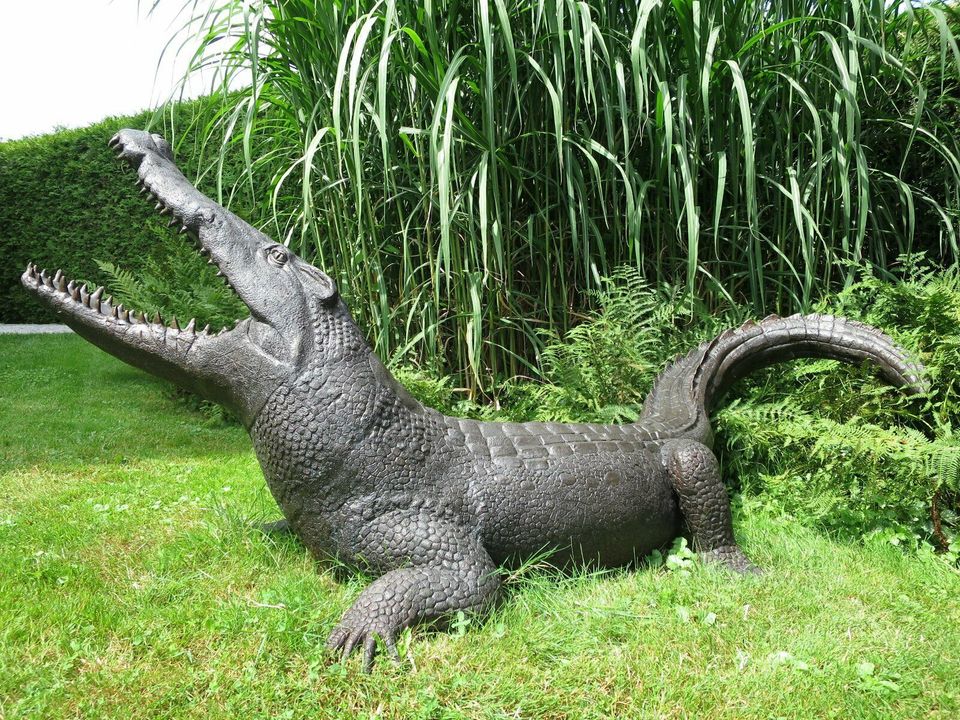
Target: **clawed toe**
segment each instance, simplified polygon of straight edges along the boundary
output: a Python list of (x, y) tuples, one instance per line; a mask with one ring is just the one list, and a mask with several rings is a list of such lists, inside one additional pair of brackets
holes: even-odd
[(358, 627), (352, 627), (341, 624), (334, 629), (328, 638), (326, 645), (327, 649), (335, 656), (339, 655), (339, 662), (346, 662), (353, 653), (359, 649), (363, 648), (363, 662), (362, 669), (365, 674), (371, 673), (377, 651), (377, 639), (381, 640), (386, 648), (389, 656), (395, 662), (400, 662), (400, 656), (396, 646), (395, 633), (388, 630), (362, 626)]
[(282, 519), (280, 520), (259, 525), (260, 530), (263, 534), (276, 536), (293, 534), (292, 528), (286, 519)]

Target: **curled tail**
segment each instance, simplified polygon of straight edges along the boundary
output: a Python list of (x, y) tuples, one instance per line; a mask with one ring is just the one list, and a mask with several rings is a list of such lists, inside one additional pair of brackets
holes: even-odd
[(801, 357), (829, 358), (856, 364), (867, 359), (878, 366), (882, 375), (894, 385), (910, 388), (911, 392), (923, 392), (922, 367), (911, 362), (904, 352), (890, 338), (869, 325), (828, 315), (799, 315), (783, 318), (772, 315), (759, 322), (749, 321), (739, 328), (728, 330), (667, 367), (658, 377), (646, 401), (638, 425), (658, 438), (691, 438), (711, 446), (712, 436), (708, 414), (712, 401), (720, 397), (733, 382), (754, 370), (768, 365)]

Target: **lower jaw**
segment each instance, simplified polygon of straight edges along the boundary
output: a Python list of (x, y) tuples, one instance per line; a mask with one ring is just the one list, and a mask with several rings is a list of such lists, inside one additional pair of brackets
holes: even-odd
[(166, 320), (157, 312), (151, 320), (143, 311), (127, 309), (122, 303), (114, 304), (112, 296), (104, 297), (105, 288), (101, 286), (90, 292), (86, 284), (78, 285), (74, 280), (68, 280), (60, 269), (51, 275), (46, 269), (40, 270), (31, 262), (22, 276), (24, 286), (64, 316), (65, 321), (70, 325), (78, 324), (93, 328), (102, 323), (99, 327), (122, 326), (147, 326), (154, 330), (192, 337), (199, 335), (209, 336), (223, 334), (230, 331), (226, 326), (216, 333), (211, 333), (209, 324), (197, 331), (196, 320), (192, 319), (182, 328), (175, 315)]

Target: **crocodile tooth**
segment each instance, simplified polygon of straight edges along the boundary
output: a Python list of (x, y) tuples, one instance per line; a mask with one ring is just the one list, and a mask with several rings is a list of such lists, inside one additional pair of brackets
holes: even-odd
[(58, 269), (53, 277), (53, 284), (57, 287), (63, 278), (63, 274), (61, 269)]
[(187, 233), (189, 229), (188, 228), (186, 225), (184, 225), (180, 228), (179, 233), (180, 234), (182, 234)]
[(118, 319), (119, 311), (118, 306), (113, 306), (111, 309), (111, 315), (114, 319)]
[(136, 319), (138, 323), (143, 324), (147, 324), (148, 320), (144, 312), (139, 310), (136, 314)]
[(195, 333), (195, 327), (196, 323), (195, 318), (191, 318), (191, 319), (185, 328), (185, 331), (192, 334)]
[(153, 319), (153, 323), (159, 325), (163, 325), (163, 320), (161, 315), (159, 311), (157, 311)]
[(105, 288), (103, 286), (99, 286), (90, 296), (91, 302), (95, 302), (99, 305), (102, 296)]
[(169, 323), (169, 327), (176, 330), (180, 331), (180, 327), (177, 320), (175, 315), (172, 315)]
[(204, 334), (208, 334), (211, 328), (210, 324), (206, 324), (202, 330), (201, 332)]
[(158, 200), (155, 206), (155, 210), (159, 211), (163, 209), (164, 207), (163, 203), (159, 201)]
[(145, 194), (149, 194), (149, 189), (144, 183), (141, 187), (140, 192), (139, 194), (143, 195)]
[(34, 276), (34, 266), (32, 262), (28, 262), (25, 272), (29, 278)]
[(172, 227), (178, 223), (178, 220), (174, 217), (173, 216), (167, 224), (167, 228)]
[(54, 277), (55, 285), (56, 289), (60, 292), (66, 292), (66, 280), (64, 276), (58, 270), (59, 277)]
[(126, 322), (129, 322), (129, 311), (123, 308), (121, 304), (119, 315), (120, 315), (120, 319)]
[(90, 294), (88, 291), (87, 285), (83, 284), (79, 291), (80, 296), (80, 300), (85, 306), (89, 307)]
[(46, 269), (42, 269), (40, 274), (40, 278), (43, 283), (44, 284), (52, 288), (52, 282), (50, 277), (48, 274)]
[(75, 283), (73, 280), (70, 280), (67, 285), (66, 290), (74, 300), (78, 299), (79, 293)]

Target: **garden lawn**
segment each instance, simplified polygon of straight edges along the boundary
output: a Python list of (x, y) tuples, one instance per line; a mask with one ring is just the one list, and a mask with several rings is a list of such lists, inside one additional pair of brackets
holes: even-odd
[(167, 387), (72, 336), (1, 336), (0, 352), (0, 718), (308, 717), (487, 718), (710, 717), (960, 718), (960, 576), (930, 554), (909, 555), (892, 546), (840, 544), (802, 526), (747, 510), (738, 513), (736, 528), (747, 553), (768, 571), (761, 578), (742, 578), (695, 565), (690, 572), (661, 569), (573, 576), (532, 569), (513, 575), (502, 607), (485, 619), (462, 618), (449, 633), (409, 632), (402, 637), (403, 667), (380, 660), (372, 676), (361, 675), (358, 660), (334, 664), (323, 651), (324, 638), (365, 581), (318, 564), (292, 539), (266, 537), (254, 526), (279, 517), (243, 430), (214, 424), (171, 397)]

